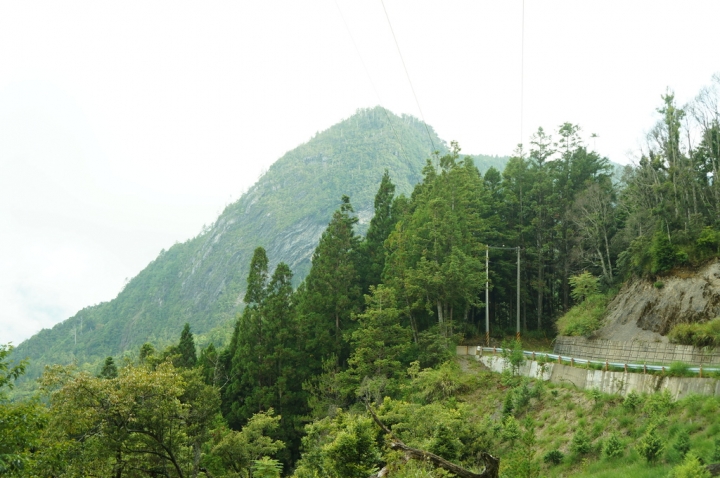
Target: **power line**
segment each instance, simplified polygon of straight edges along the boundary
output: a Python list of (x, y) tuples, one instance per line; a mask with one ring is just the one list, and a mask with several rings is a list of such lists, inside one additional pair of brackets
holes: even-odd
[(428, 136), (432, 145), (434, 152), (436, 148), (431, 136), (416, 94), (407, 68), (398, 43), (387, 12), (386, 8), (384, 4), (384, 0), (381, 0), (381, 3), (396, 46), (398, 52), (410, 86), (412, 92), (423, 122)]
[(407, 163), (411, 164), (392, 122), (387, 110), (383, 105), (380, 95), (374, 83), (357, 45), (347, 23), (337, 2), (337, 0), (335, 0), (335, 4), (341, 18), (355, 49), (369, 81), (377, 98), (381, 108), (386, 116), (389, 124), (404, 157)]
[(520, 97), (521, 101), (520, 110), (520, 144), (522, 147), (523, 141), (523, 130), (524, 108), (524, 26), (525, 20), (525, 0), (522, 0), (522, 11), (521, 34), (521, 91)]

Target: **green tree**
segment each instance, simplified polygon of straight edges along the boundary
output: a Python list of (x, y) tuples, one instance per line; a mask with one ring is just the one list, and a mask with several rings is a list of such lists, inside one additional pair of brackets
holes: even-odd
[(256, 307), (263, 302), (266, 296), (266, 292), (268, 277), (268, 258), (264, 248), (258, 246), (254, 252), (251, 261), (247, 281), (247, 286), (244, 301), (248, 307)]
[(396, 306), (394, 290), (383, 285), (377, 287), (371, 286), (369, 295), (365, 296), (367, 307), (364, 313), (357, 316), (359, 327), (352, 332), (351, 341), (353, 351), (348, 361), (348, 374), (356, 385), (365, 380), (380, 380), (384, 385), (389, 380), (398, 378), (404, 374), (407, 365), (406, 361), (411, 344), (411, 332), (409, 328), (401, 324), (399, 311)]
[(14, 348), (9, 344), (1, 344), (0, 349), (0, 476), (27, 476), (27, 468), (31, 461), (33, 449), (40, 444), (40, 434), (46, 423), (46, 412), (44, 407), (34, 400), (22, 402), (10, 402), (7, 398), (5, 390), (14, 388), (14, 382), (24, 373), (26, 361), (14, 362), (8, 358)]
[(616, 433), (612, 433), (608, 439), (605, 443), (603, 449), (603, 453), (609, 458), (618, 458), (624, 455), (624, 446), (620, 440)]
[(45, 476), (107, 476), (120, 477), (129, 473), (156, 474), (161, 473), (167, 476), (184, 477), (196, 474), (199, 466), (199, 445), (204, 440), (219, 406), (217, 390), (204, 384), (197, 370), (181, 370), (166, 361), (154, 368), (128, 365), (119, 370), (116, 378), (100, 379), (83, 372), (78, 373), (72, 368), (54, 366), (44, 375), (42, 384), (50, 399), (50, 421), (43, 437), (44, 443), (36, 455), (36, 473)]
[(675, 265), (676, 259), (676, 253), (675, 249), (671, 243), (667, 233), (663, 231), (657, 231), (653, 236), (650, 251), (652, 259), (652, 267), (651, 271), (653, 274), (666, 271), (670, 269)]
[(682, 429), (679, 433), (675, 443), (673, 444), (673, 448), (677, 451), (682, 458), (684, 458), (690, 450), (691, 446), (690, 441), (690, 437), (687, 429)]
[(479, 294), (484, 286), (484, 248), (480, 241), (487, 236), (487, 208), (486, 193), (480, 174), (469, 157), (458, 162), (460, 147), (453, 142), (451, 152), (439, 158), (435, 164), (429, 160), (424, 170), (424, 180), (413, 192), (410, 209), (388, 239), (389, 253), (385, 274), (389, 286), (393, 287), (407, 305), (406, 314), (434, 312), (441, 335), (447, 338), (453, 334), (454, 320), (458, 317), (465, 320), (471, 307), (479, 305)]
[(517, 421), (513, 415), (507, 415), (504, 420), (502, 426), (502, 436), (503, 440), (510, 442), (511, 448), (514, 447), (514, 444), (517, 439), (520, 438), (521, 432), (520, 427)]
[(197, 357), (193, 334), (190, 330), (190, 324), (186, 323), (182, 331), (178, 345), (176, 349), (177, 353), (179, 356), (175, 365), (179, 367), (190, 368), (194, 367), (197, 362)]
[(266, 456), (254, 462), (252, 469), (253, 475), (254, 478), (280, 478), (280, 474), (282, 470), (282, 466), (279, 461)]
[(282, 441), (273, 439), (271, 436), (278, 427), (281, 417), (274, 415), (274, 410), (270, 409), (265, 412), (257, 413), (250, 418), (240, 431), (235, 431), (222, 427), (213, 431), (212, 447), (207, 460), (207, 465), (214, 473), (219, 475), (228, 471), (236, 473), (240, 476), (250, 476), (251, 469), (264, 457), (273, 457), (286, 446)]
[(285, 263), (279, 263), (269, 281), (263, 280), (251, 287), (251, 282), (267, 275), (263, 268), (267, 263), (264, 250), (258, 247), (248, 279), (248, 289), (254, 290), (254, 297), (260, 301), (247, 306), (236, 325), (236, 331), (231, 344), (233, 352), (227, 386), (223, 394), (223, 413), (232, 429), (239, 430), (256, 413), (272, 408), (283, 416), (278, 435), (288, 446), (281, 458), (290, 462), (299, 445), (300, 418), (308, 411), (302, 386), (306, 375), (298, 344), (298, 325), (294, 310), (294, 297), (292, 285), (292, 273)]
[(569, 281), (572, 290), (571, 295), (573, 299), (579, 303), (585, 300), (589, 297), (598, 293), (599, 289), (598, 278), (586, 271), (582, 273), (571, 277)]
[(219, 388), (225, 385), (227, 380), (227, 372), (223, 366), (223, 364), (220, 355), (212, 342), (202, 350), (198, 359), (198, 364), (206, 384), (215, 386)]
[(712, 476), (710, 472), (702, 463), (698, 456), (693, 453), (687, 453), (684, 458), (683, 462), (679, 465), (673, 468), (670, 474), (670, 478), (709, 478)]
[(357, 221), (348, 197), (343, 195), (341, 206), (334, 214), (327, 228), (323, 233), (312, 259), (312, 267), (302, 287), (298, 292), (298, 309), (300, 324), (308, 362), (312, 373), (320, 373), (322, 359), (334, 355), (343, 363), (349, 355), (349, 348), (345, 339), (345, 334), (351, 332), (353, 322), (351, 318), (352, 314), (359, 311), (361, 299), (357, 266), (357, 255), (359, 240), (353, 230)]
[(145, 342), (141, 347), (139, 353), (139, 359), (140, 363), (144, 363), (150, 361), (154, 356), (156, 351), (152, 344)]
[(442, 457), (450, 461), (455, 461), (459, 455), (462, 447), (462, 443), (448, 426), (440, 422), (436, 428), (429, 451)]
[(333, 418), (326, 417), (307, 426), (303, 444), (304, 453), (293, 476), (300, 478), (324, 477), (333, 478), (366, 478), (376, 471), (381, 458), (375, 437), (376, 433), (372, 419), (365, 417), (351, 414), (341, 411)]
[(116, 378), (118, 374), (117, 367), (114, 362), (113, 358), (110, 356), (106, 358), (106, 359), (99, 375), (97, 375), (101, 378), (105, 378), (107, 379)]
[(645, 458), (648, 463), (654, 463), (660, 455), (664, 447), (663, 441), (658, 435), (657, 430), (655, 425), (650, 425), (645, 433), (638, 442), (636, 448), (639, 454)]
[(591, 442), (584, 430), (582, 428), (578, 429), (573, 437), (570, 448), (571, 450), (579, 455), (583, 455), (589, 453), (591, 449)]
[(385, 170), (374, 201), (374, 213), (364, 240), (359, 247), (359, 253), (358, 270), (362, 284), (362, 292), (365, 294), (369, 293), (370, 287), (380, 283), (385, 264), (385, 252), (384, 243), (394, 228), (397, 219), (393, 205), (395, 187), (390, 178), (389, 171)]

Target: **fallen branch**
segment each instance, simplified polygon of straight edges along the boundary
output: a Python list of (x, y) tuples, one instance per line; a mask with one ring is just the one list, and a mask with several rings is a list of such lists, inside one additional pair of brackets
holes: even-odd
[[(373, 418), (375, 422), (391, 439), (390, 448), (394, 450), (400, 450), (404, 452), (407, 458), (428, 462), (437, 468), (441, 468), (452, 473), (461, 478), (498, 478), (499, 470), (499, 459), (485, 452), (481, 452), (480, 458), (484, 463), (485, 469), (480, 473), (474, 473), (446, 460), (439, 456), (426, 451), (410, 447), (405, 444), (384, 424), (379, 419), (370, 405), (366, 401), (366, 406)], [(385, 476), (378, 474), (374, 476)]]

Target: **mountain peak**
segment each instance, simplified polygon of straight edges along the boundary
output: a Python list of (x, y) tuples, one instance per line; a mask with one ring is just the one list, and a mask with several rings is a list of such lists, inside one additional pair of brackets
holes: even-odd
[(293, 271), (296, 282), (302, 280), (309, 270), (311, 257), (321, 235), (344, 194), (348, 195), (360, 220), (360, 233), (373, 215), (373, 199), (385, 169), (389, 171), (398, 194), (409, 194), (422, 177), (421, 171), (434, 146), (444, 153), (447, 144), (437, 136), (432, 128), (412, 116), (398, 116), (380, 106), (357, 110), (353, 115), (321, 132), (307, 142), (288, 152), (275, 162), (241, 198), (227, 207), (213, 225), (191, 240), (174, 246), (162, 253), (126, 285), (115, 299), (83, 310), (49, 330), (43, 330), (17, 347), (16, 354), (32, 358), (27, 378), (38, 376), (45, 364), (77, 362), (91, 364), (136, 348), (148, 340), (161, 347), (177, 339), (184, 323), (189, 323), (196, 334), (205, 334), (233, 319), (241, 309), (249, 263), (255, 248), (261, 246), (266, 249), (272, 267), (280, 261), (287, 263)]

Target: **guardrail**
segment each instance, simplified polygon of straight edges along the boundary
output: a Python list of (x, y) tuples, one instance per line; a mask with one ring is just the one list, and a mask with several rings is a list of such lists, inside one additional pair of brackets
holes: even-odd
[[(544, 352), (528, 351), (523, 350), (523, 355), (535, 361), (544, 357), (546, 362), (567, 363), (572, 366), (577, 365), (600, 365), (606, 371), (611, 368), (618, 369), (616, 368), (624, 369), (625, 372), (638, 372), (647, 373), (648, 371), (665, 373), (670, 370), (670, 366), (660, 365), (636, 364), (605, 361), (597, 361), (579, 358), (569, 357), (551, 353)], [(720, 367), (703, 367), (702, 365), (698, 367), (688, 367), (686, 370), (699, 375), (699, 377), (703, 377), (703, 373), (720, 372)], [(487, 347), (477, 346), (478, 355), (483, 355), (484, 352), (491, 352), (494, 354), (502, 354), (504, 349), (499, 347)]]

